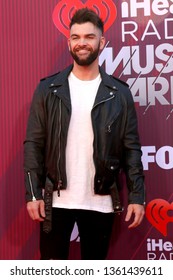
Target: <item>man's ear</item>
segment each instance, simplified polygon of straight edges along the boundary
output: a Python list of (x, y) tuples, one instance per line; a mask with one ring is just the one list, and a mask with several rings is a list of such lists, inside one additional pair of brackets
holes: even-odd
[(100, 50), (102, 50), (104, 48), (105, 44), (106, 41), (104, 36), (102, 36), (100, 40)]
[(69, 51), (70, 51), (70, 38), (68, 38), (67, 41), (67, 43)]

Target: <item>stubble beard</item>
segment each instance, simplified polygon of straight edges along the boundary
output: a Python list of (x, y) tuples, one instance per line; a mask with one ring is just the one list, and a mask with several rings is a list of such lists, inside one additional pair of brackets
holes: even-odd
[[(82, 58), (79, 57), (81, 56), (78, 56), (77, 52), (79, 49), (79, 47), (76, 51), (72, 51), (70, 48), (70, 53), (72, 57), (77, 64), (81, 66), (88, 66), (92, 64), (97, 58), (99, 54), (100, 48), (100, 43), (98, 47), (96, 47), (98, 48), (92, 51), (90, 48), (90, 53), (87, 57), (82, 59)], [(84, 48), (80, 48), (82, 51), (82, 49), (85, 50), (86, 48), (85, 46)], [(88, 48), (87, 49), (88, 51)]]

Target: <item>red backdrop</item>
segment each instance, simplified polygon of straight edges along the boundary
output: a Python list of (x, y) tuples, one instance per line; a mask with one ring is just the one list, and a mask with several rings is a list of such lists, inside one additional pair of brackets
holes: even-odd
[[(106, 31), (106, 46), (100, 55), (100, 63), (108, 73), (116, 76), (127, 82), (131, 89), (136, 106), (139, 122), (139, 128), (143, 152), (143, 161), (146, 179), (147, 203), (147, 214), (141, 226), (133, 230), (128, 230), (124, 220), (125, 212), (121, 215), (116, 217), (108, 259), (173, 259), (173, 225), (172, 221), (173, 199), (173, 140), (172, 136), (173, 102), (173, 1), (144, 0), (118, 1), (107, 0), (103, 1), (73, 1), (73, 5), (66, 0), (59, 1), (55, 0), (10, 0), (6, 1), (0, 0), (1, 5), (0, 26), (1, 41), (0, 50), (1, 61), (0, 66), (1, 79), (0, 84), (0, 126), (1, 130), (0, 147), (0, 259), (39, 259), (39, 225), (30, 220), (26, 211), (23, 172), (23, 141), (25, 137), (26, 123), (32, 96), (35, 88), (41, 78), (59, 71), (72, 62), (67, 47), (67, 27), (70, 15), (74, 7), (78, 8), (84, 5), (95, 8), (105, 21)], [(79, 240), (76, 227), (71, 239), (70, 259), (79, 259)], [(125, 187), (122, 192), (125, 207), (127, 202)]]

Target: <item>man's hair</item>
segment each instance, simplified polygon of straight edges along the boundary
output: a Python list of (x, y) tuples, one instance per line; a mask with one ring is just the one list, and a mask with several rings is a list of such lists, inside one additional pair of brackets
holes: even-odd
[(102, 20), (95, 11), (86, 7), (87, 8), (83, 8), (76, 11), (73, 16), (70, 23), (70, 30), (72, 26), (72, 25), (77, 24), (82, 24), (88, 22), (92, 23), (95, 26), (102, 31), (102, 35), (104, 31), (104, 24)]

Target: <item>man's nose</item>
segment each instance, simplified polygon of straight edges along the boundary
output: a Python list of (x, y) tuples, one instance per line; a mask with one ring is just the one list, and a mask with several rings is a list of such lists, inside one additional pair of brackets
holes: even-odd
[(86, 38), (80, 38), (78, 42), (78, 45), (82, 46), (87, 45), (87, 41)]

